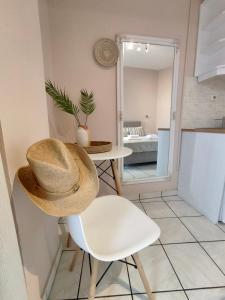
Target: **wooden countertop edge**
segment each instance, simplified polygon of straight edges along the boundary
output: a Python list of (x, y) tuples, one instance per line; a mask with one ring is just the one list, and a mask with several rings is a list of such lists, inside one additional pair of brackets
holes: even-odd
[(182, 132), (195, 132), (206, 133), (210, 133), (225, 134), (225, 128), (198, 128), (194, 129), (182, 129)]
[(158, 128), (158, 131), (170, 131), (170, 128)]

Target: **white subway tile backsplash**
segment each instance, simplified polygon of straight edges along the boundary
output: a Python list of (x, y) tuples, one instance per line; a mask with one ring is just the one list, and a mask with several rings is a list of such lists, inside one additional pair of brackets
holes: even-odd
[[(183, 101), (182, 122), (182, 128), (189, 128), (212, 127), (216, 127), (216, 123), (214, 119), (221, 118), (225, 115), (225, 80), (218, 78), (213, 78), (209, 80), (199, 83), (195, 77), (186, 77), (185, 80)], [(216, 100), (212, 102), (211, 98), (214, 94), (216, 96)]]

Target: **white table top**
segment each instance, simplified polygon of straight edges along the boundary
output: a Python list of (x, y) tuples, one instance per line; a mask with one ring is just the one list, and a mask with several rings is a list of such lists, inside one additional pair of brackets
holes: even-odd
[(90, 158), (94, 161), (104, 160), (117, 159), (128, 156), (132, 154), (132, 150), (130, 148), (117, 146), (112, 146), (112, 150), (107, 152), (102, 153), (90, 154), (89, 155)]

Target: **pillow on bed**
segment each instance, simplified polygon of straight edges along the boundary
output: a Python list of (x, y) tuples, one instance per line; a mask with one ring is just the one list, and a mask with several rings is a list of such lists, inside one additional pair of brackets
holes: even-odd
[(129, 135), (134, 135), (143, 136), (145, 135), (143, 127), (126, 127), (122, 129), (124, 130), (123, 131), (124, 137), (125, 137)]

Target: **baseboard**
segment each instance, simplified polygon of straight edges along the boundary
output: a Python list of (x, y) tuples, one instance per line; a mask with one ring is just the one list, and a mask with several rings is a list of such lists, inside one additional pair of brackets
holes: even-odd
[(61, 242), (57, 252), (54, 262), (52, 266), (50, 274), (47, 282), (42, 296), (42, 300), (47, 300), (49, 296), (52, 286), (56, 273), (60, 260), (63, 248)]

